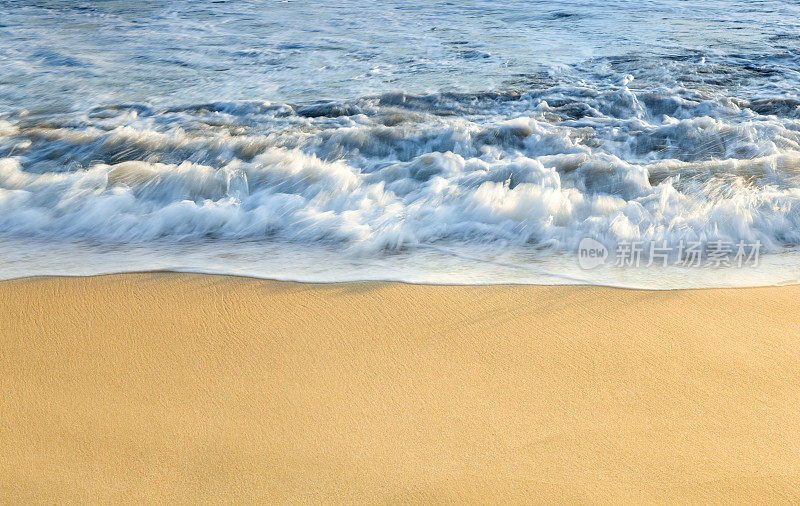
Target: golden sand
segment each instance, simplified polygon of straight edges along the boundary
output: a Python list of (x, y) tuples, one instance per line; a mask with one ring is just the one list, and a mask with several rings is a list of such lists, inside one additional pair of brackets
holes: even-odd
[(146, 502), (551, 501), (789, 501), (800, 496), (800, 287), (652, 292), (589, 287), (496, 286), (420, 286), (392, 283), (305, 284), (192, 274), (146, 273), (80, 278), (38, 278), (0, 282), (0, 385), (0, 502)]

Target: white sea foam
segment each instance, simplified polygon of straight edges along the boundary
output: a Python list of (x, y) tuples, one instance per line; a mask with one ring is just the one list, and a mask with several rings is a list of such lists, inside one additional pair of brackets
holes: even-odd
[[(582, 237), (590, 236), (610, 244), (623, 240), (759, 241), (772, 250), (800, 242), (800, 222), (798, 181), (800, 120), (754, 113), (750, 108), (731, 105), (727, 98), (699, 100), (685, 89), (657, 97), (621, 86), (598, 91), (587, 101), (581, 89), (555, 91), (564, 103), (567, 91), (578, 96), (556, 108), (543, 95), (496, 96), (475, 107), (475, 97), (413, 97), (388, 95), (345, 103), (301, 107), (269, 104), (220, 104), (171, 110), (134, 107), (94, 110), (48, 125), (10, 119), (0, 132), (0, 144), (9, 155), (0, 161), (0, 235), (89, 239), (101, 242), (130, 242), (172, 237), (178, 240), (207, 237), (236, 240), (270, 238), (299, 242), (334, 241), (356, 255), (450, 241), (523, 245), (571, 252)], [(454, 109), (470, 103), (470, 114), (440, 116), (440, 103)], [(569, 107), (590, 107), (592, 114), (571, 119)]]

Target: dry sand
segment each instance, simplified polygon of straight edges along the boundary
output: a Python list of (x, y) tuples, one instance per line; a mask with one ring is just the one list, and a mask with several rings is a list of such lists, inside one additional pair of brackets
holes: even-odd
[(655, 292), (586, 287), (497, 286), (417, 286), (389, 282), (316, 285), (190, 274), (146, 273), (80, 278), (38, 278), (0, 282), (0, 385), (0, 498), (1, 502), (124, 501), (215, 502), (479, 501), (783, 501), (800, 499), (800, 287)]

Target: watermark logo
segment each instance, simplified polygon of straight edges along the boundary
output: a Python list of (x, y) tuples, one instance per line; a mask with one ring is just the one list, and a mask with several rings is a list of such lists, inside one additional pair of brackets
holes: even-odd
[[(617, 244), (615, 251), (614, 265), (618, 267), (649, 267), (653, 266), (664, 267), (670, 266), (691, 267), (758, 267), (761, 248), (761, 242), (747, 243), (741, 240), (737, 243), (717, 240), (706, 243), (680, 240), (678, 244), (670, 245), (665, 241), (622, 241)], [(591, 238), (583, 238), (579, 244), (578, 253), (578, 263), (582, 269), (592, 269), (605, 263), (610, 251), (601, 243)]]
[(578, 255), (578, 260), (579, 264), (582, 269), (592, 269), (604, 263), (609, 255), (608, 249), (601, 243), (591, 238), (584, 238), (579, 242)]

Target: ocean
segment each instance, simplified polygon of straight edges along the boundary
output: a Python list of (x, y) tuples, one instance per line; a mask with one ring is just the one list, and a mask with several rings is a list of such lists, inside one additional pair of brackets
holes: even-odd
[[(0, 278), (50, 274), (75, 275), (159, 269), (222, 273), (316, 282), (376, 279), (426, 283), (582, 283), (651, 288), (746, 286), (800, 282), (800, 4), (774, 1), (438, 2), (140, 1), (0, 1)], [(605, 257), (595, 266), (581, 260), (586, 239)]]

